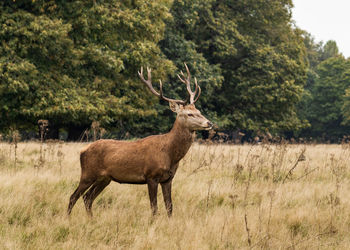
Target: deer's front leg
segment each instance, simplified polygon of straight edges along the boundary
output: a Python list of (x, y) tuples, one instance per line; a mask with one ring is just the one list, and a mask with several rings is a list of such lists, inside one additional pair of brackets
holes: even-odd
[(172, 180), (167, 181), (169, 182), (161, 183), (162, 190), (165, 206), (167, 211), (168, 217), (171, 217), (172, 213), (172, 207), (171, 190)]
[(158, 182), (155, 182), (157, 181), (151, 179), (147, 181), (148, 186), (148, 190), (149, 194), (150, 202), (152, 213), (153, 216), (157, 214), (157, 198)]

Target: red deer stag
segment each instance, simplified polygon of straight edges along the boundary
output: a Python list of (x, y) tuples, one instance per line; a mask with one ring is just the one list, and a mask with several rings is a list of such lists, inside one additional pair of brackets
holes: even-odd
[(187, 76), (182, 72), (178, 76), (181, 81), (186, 84), (188, 95), (187, 101), (171, 99), (163, 96), (162, 83), (160, 80), (160, 86), (159, 93), (153, 88), (151, 80), (151, 70), (147, 66), (148, 79), (144, 79), (142, 66), (138, 74), (143, 83), (145, 83), (152, 93), (162, 99), (168, 101), (172, 111), (178, 113), (173, 127), (169, 133), (160, 135), (154, 135), (135, 141), (103, 140), (96, 141), (83, 150), (80, 155), (81, 171), (81, 176), (79, 185), (70, 198), (68, 209), (68, 215), (70, 214), (73, 207), (81, 195), (90, 187), (83, 197), (87, 213), (92, 217), (92, 203), (102, 191), (112, 180), (119, 183), (138, 184), (147, 184), (149, 194), (151, 209), (154, 216), (157, 212), (157, 196), (158, 184), (161, 184), (164, 201), (169, 218), (172, 213), (171, 186), (173, 178), (179, 165), (179, 161), (183, 158), (189, 149), (193, 141), (196, 130), (208, 130), (212, 128), (213, 124), (208, 120), (196, 109), (194, 104), (200, 96), (201, 90), (195, 77), (195, 92), (192, 91), (190, 82), (191, 76), (186, 63)]

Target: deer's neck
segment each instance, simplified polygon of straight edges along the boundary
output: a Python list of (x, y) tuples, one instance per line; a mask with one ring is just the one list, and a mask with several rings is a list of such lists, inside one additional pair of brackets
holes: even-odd
[(171, 130), (168, 134), (169, 138), (169, 144), (170, 154), (172, 159), (172, 163), (174, 164), (178, 162), (185, 156), (192, 144), (195, 137), (195, 132), (191, 131), (188, 128), (184, 127), (176, 118), (176, 120)]

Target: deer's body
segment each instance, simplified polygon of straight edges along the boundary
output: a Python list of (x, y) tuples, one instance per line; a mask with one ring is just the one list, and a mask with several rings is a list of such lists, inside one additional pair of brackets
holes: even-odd
[(141, 78), (151, 90), (155, 94), (170, 102), (171, 109), (178, 114), (172, 129), (169, 133), (161, 135), (155, 135), (134, 141), (104, 140), (97, 141), (89, 145), (86, 149), (82, 150), (80, 157), (81, 167), (81, 176), (79, 186), (71, 196), (68, 208), (68, 215), (79, 197), (84, 193), (84, 201), (87, 212), (92, 215), (91, 208), (94, 200), (112, 180), (119, 183), (138, 184), (147, 184), (150, 198), (151, 207), (153, 214), (157, 214), (157, 194), (158, 184), (161, 184), (165, 204), (169, 217), (172, 212), (171, 189), (172, 180), (178, 167), (179, 162), (187, 153), (193, 141), (196, 130), (210, 129), (212, 125), (194, 106), (195, 101), (194, 97), (200, 89), (196, 81), (196, 92), (191, 92), (189, 84), (189, 73), (186, 65), (188, 74), (188, 78), (182, 81), (187, 84), (188, 91), (190, 95), (190, 104), (186, 104), (182, 101), (169, 99), (162, 96), (162, 89), (159, 95), (150, 84), (150, 71), (148, 68), (148, 81), (144, 80), (142, 74), (142, 70), (139, 74)]
[(193, 141), (194, 133), (189, 131), (184, 132), (178, 129), (175, 122), (174, 128), (168, 134), (150, 136), (136, 141), (102, 140), (97, 141), (91, 144), (81, 152), (81, 165), (84, 175), (91, 176), (91, 178), (108, 178), (119, 183), (138, 184), (146, 184), (148, 179), (155, 179), (162, 183), (172, 178), (176, 171), (175, 165), (182, 159), (189, 149)]

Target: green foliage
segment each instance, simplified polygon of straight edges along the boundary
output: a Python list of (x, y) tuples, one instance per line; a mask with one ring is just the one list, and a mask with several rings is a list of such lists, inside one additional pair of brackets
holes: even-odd
[(171, 11), (174, 18), (171, 23), (175, 27), (166, 32), (165, 45), (171, 44), (172, 46), (161, 46), (170, 60), (196, 59), (205, 62), (202, 69), (214, 78), (211, 82), (213, 91), (204, 102), (210, 107), (215, 108), (211, 114), (220, 127), (228, 129), (240, 128), (249, 130), (270, 129), (274, 131), (296, 128), (302, 125), (296, 116), (295, 105), (300, 98), (305, 80), (306, 70), (304, 46), (300, 31), (291, 27), (290, 11), (291, 1), (220, 1), (209, 0), (205, 1), (174, 1)]
[(307, 57), (309, 65), (309, 70), (315, 70), (315, 69), (320, 62), (323, 48), (323, 46), (322, 42), (316, 43), (316, 42), (314, 38), (310, 33), (304, 32), (303, 36), (304, 38), (304, 43), (307, 50)]
[(311, 96), (309, 101), (308, 118), (312, 127), (312, 136), (321, 136), (327, 139), (332, 139), (342, 137), (349, 128), (343, 125), (343, 116), (342, 112), (346, 115), (346, 104), (344, 104), (344, 98), (345, 90), (350, 87), (350, 79), (349, 75), (350, 69), (350, 62), (342, 56), (336, 56), (328, 59), (319, 64), (316, 71), (318, 76), (312, 89), (311, 90)]
[[(216, 112), (217, 108), (212, 100), (216, 95), (216, 90), (221, 86), (223, 79), (219, 65), (211, 64), (198, 49), (197, 44), (193, 41), (185, 38), (191, 33), (192, 25), (191, 20), (196, 19), (198, 14), (197, 5), (202, 3), (186, 1), (187, 2), (175, 1), (171, 9), (172, 18), (167, 20), (164, 39), (160, 42), (160, 46), (164, 54), (173, 62), (177, 69), (176, 72), (184, 71), (184, 62), (188, 65), (192, 78), (196, 77), (202, 90), (202, 94), (195, 106), (212, 119), (217, 116)], [(174, 74), (169, 79), (170, 84), (164, 85), (165, 93), (170, 96), (179, 99), (185, 99), (187, 95), (186, 89), (183, 84), (179, 81), (176, 74)], [(169, 121), (165, 120), (168, 124), (169, 127)], [(164, 114), (167, 114), (166, 109)]]
[(339, 55), (339, 50), (335, 41), (331, 40), (329, 40), (323, 47), (323, 49), (321, 55), (321, 61), (323, 61), (329, 58), (334, 57), (338, 55)]
[(334, 41), (329, 41), (325, 44), (315, 42), (311, 35), (306, 33), (304, 41), (307, 48), (307, 54), (309, 63), (308, 78), (303, 96), (298, 106), (298, 115), (300, 119), (308, 120), (310, 127), (301, 132), (301, 136), (320, 138), (327, 140), (336, 141), (348, 132), (347, 95), (343, 96), (350, 85), (350, 79), (348, 75), (350, 63), (339, 52), (337, 45)]
[(342, 114), (343, 116), (343, 125), (345, 125), (349, 126), (350, 124), (350, 61), (348, 58), (347, 61), (347, 67), (344, 71), (341, 76), (341, 79), (347, 87), (346, 86), (345, 94), (343, 98)]
[[(164, 82), (164, 94), (172, 98), (185, 98), (187, 94), (183, 84), (176, 78), (176, 73), (184, 69), (183, 61), (189, 66), (192, 76), (197, 78), (202, 88), (202, 94), (197, 104), (198, 108), (223, 129), (268, 130), (275, 132), (297, 130), (306, 124), (307, 114), (300, 121), (296, 112), (296, 106), (302, 95), (307, 73), (307, 58), (311, 65), (339, 53), (335, 43), (329, 42), (325, 46), (315, 45), (311, 37), (306, 42), (305, 33), (293, 26), (291, 18), (292, 0), (257, 1), (253, 0), (224, 1), (212, 0), (117, 1), (113, 0), (77, 1), (41, 0), (31, 1), (18, 0), (0, 2), (0, 40), (0, 130), (11, 126), (28, 128), (34, 125), (38, 119), (47, 119), (58, 128), (65, 128), (70, 132), (89, 127), (92, 121), (99, 120), (104, 127), (115, 128), (120, 134), (128, 131), (136, 136), (167, 131), (171, 125), (174, 118), (166, 104), (152, 96), (138, 78), (137, 73), (141, 66), (151, 66), (154, 85), (161, 78)], [(316, 78), (313, 70), (309, 70), (308, 93)], [(305, 47), (309, 51), (314, 51), (314, 55), (306, 54)], [(318, 53), (321, 47), (323, 54)]]
[(156, 68), (154, 75), (164, 75), (172, 69), (170, 60), (165, 60), (156, 43), (161, 39), (165, 26), (164, 21), (169, 17), (167, 2), (141, 1), (124, 2), (114, 1), (13, 1), (0, 2), (1, 15), (0, 20), (1, 55), (0, 60), (1, 83), (0, 88), (0, 110), (2, 127), (20, 123), (34, 124), (38, 118), (48, 119), (59, 127), (66, 126), (89, 126), (94, 119), (111, 125), (122, 119), (125, 124), (132, 123), (136, 118), (153, 116), (157, 113), (152, 105), (153, 100), (137, 78), (137, 71), (141, 65), (151, 65)]

